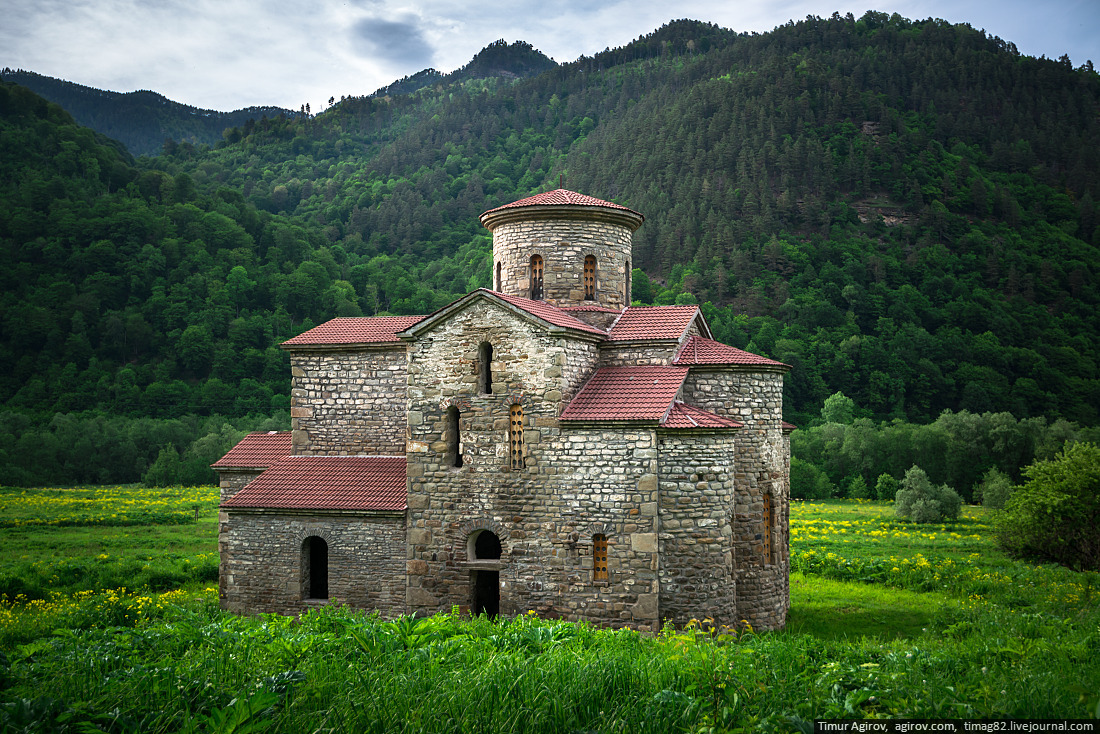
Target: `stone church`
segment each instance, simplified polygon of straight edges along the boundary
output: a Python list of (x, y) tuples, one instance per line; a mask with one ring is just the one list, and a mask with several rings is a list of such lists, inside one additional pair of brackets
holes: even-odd
[(789, 605), (789, 425), (782, 422), (782, 384), (787, 365), (716, 342), (698, 306), (630, 306), (631, 241), (644, 216), (622, 206), (559, 188), (487, 211), (480, 221), (493, 235), (493, 288), (475, 291), (428, 316), (336, 318), (283, 343), (292, 363), (292, 431), (249, 435), (213, 466), (221, 474), (220, 595), (223, 608), (239, 612), (295, 613), (333, 601), (392, 615), (446, 611), (514, 615), (532, 611), (540, 616), (649, 630), (708, 616), (720, 624), (770, 630), (784, 626)]

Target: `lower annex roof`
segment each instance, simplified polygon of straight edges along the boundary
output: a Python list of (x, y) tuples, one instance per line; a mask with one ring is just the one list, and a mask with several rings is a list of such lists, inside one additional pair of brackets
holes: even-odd
[(402, 457), (296, 456), (279, 460), (220, 506), (228, 508), (323, 510), (401, 511), (407, 508), (406, 459)]

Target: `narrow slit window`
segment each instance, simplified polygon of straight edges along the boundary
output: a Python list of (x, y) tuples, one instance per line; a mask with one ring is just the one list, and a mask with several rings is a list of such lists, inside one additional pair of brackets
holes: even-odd
[(496, 266), (494, 286), (494, 291), (501, 292), (501, 280), (502, 266), (500, 262), (497, 262)]
[(625, 274), (624, 285), (623, 302), (625, 306), (630, 306), (632, 295), (632, 272), (630, 260), (627, 260), (625, 266)]
[(603, 534), (593, 534), (593, 577), (594, 581), (604, 581), (608, 580), (608, 551), (607, 536)]
[(770, 494), (765, 493), (763, 497), (763, 558), (765, 564), (772, 564), (772, 535), (773, 509), (772, 498)]
[(595, 300), (596, 286), (596, 258), (592, 254), (585, 257), (583, 276), (584, 284), (584, 300)]
[(447, 446), (445, 460), (447, 465), (458, 468), (462, 467), (462, 458), (460, 442), (461, 422), (461, 415), (457, 407), (451, 405), (446, 411), (445, 440)]
[(483, 394), (493, 394), (492, 375), (492, 370), (493, 348), (490, 342), (483, 342), (479, 345), (478, 368), (478, 374), (479, 392)]
[(514, 404), (510, 408), (509, 431), (509, 439), (510, 469), (522, 469), (524, 465), (524, 448), (523, 439), (524, 421), (523, 406)]
[(534, 300), (541, 300), (543, 297), (543, 274), (544, 266), (542, 257), (538, 254), (531, 257), (530, 270), (530, 298)]

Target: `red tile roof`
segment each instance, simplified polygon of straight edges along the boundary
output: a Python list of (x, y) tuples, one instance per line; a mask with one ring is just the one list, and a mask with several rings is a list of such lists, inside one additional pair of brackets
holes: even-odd
[(646, 421), (660, 421), (665, 418), (689, 371), (688, 367), (650, 366), (629, 366), (625, 367), (604, 367), (599, 369), (562, 412), (561, 421), (639, 420)]
[(333, 319), (288, 340), (283, 342), (281, 346), (314, 346), (371, 343), (400, 342), (395, 333), (403, 331), (425, 317), (423, 316), (388, 316), (386, 317), (342, 317)]
[(266, 468), (291, 454), (292, 449), (290, 432), (271, 432), (249, 433), (225, 455), (212, 465), (215, 470), (236, 468), (247, 469)]
[(398, 511), (406, 509), (406, 459), (401, 457), (294, 456), (286, 458), (273, 465), (224, 503), (222, 507), (318, 510), (383, 510)]
[(583, 304), (568, 306), (561, 306), (560, 309), (567, 312), (599, 312), (620, 314), (620, 310), (609, 308), (593, 303), (589, 304)]
[(481, 288), (480, 291), (490, 294), (545, 321), (557, 326), (579, 330), (603, 336), (605, 332), (574, 317), (557, 307), (544, 301), (538, 301), (487, 290)]
[(712, 413), (697, 407), (689, 405), (679, 401), (675, 401), (668, 415), (661, 423), (662, 427), (669, 428), (738, 428), (744, 425), (732, 419)]
[(786, 421), (782, 421), (782, 430), (786, 432), (796, 430), (797, 426)]
[(611, 341), (628, 341), (652, 339), (678, 339), (682, 337), (692, 322), (700, 312), (699, 307), (694, 305), (677, 306), (627, 307), (607, 333)]
[(627, 207), (600, 199), (564, 189), (557, 189), (552, 191), (543, 192), (484, 212), (481, 216), (507, 209), (530, 206), (554, 206), (563, 205), (586, 206), (595, 206), (622, 210), (638, 214)]
[(678, 365), (752, 365), (790, 368), (786, 364), (732, 347), (713, 340), (692, 335), (685, 343), (672, 363)]

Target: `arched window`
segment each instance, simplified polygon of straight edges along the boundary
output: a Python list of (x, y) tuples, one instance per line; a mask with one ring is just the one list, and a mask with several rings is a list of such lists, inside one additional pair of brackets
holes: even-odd
[(492, 394), (492, 376), (491, 372), (492, 368), (493, 350), (492, 345), (488, 342), (483, 342), (479, 344), (478, 353), (478, 380), (479, 392), (485, 394)]
[(479, 530), (468, 539), (467, 553), (470, 560), (500, 560), (502, 553), (502, 546), (499, 537), (490, 530)]
[(543, 272), (544, 266), (542, 257), (536, 254), (532, 256), (530, 264), (530, 298), (534, 300), (541, 300), (543, 297)]
[(585, 257), (584, 264), (583, 278), (584, 288), (584, 300), (595, 300), (596, 288), (596, 259), (594, 255), (589, 255)]
[(462, 467), (462, 457), (460, 443), (460, 421), (461, 417), (460, 412), (457, 407), (451, 406), (447, 409), (446, 416), (445, 434), (446, 448), (445, 462), (448, 466), (457, 467)]
[(495, 273), (494, 290), (500, 293), (501, 289), (501, 278), (502, 266), (500, 262), (497, 262), (496, 267)]
[(328, 590), (328, 559), (327, 544), (325, 540), (316, 536), (309, 536), (302, 542), (301, 553), (301, 587), (303, 599), (327, 599), (329, 595)]
[(604, 581), (608, 580), (608, 551), (607, 536), (603, 534), (594, 534), (592, 539), (593, 545), (593, 581)]
[(523, 407), (519, 405), (512, 405), (510, 409), (509, 432), (509, 439), (510, 469), (522, 469), (524, 465), (524, 453), (523, 434), (524, 424)]
[(763, 497), (763, 560), (764, 564), (770, 564), (773, 562), (772, 555), (772, 537), (773, 507), (772, 498), (769, 493), (765, 493)]

